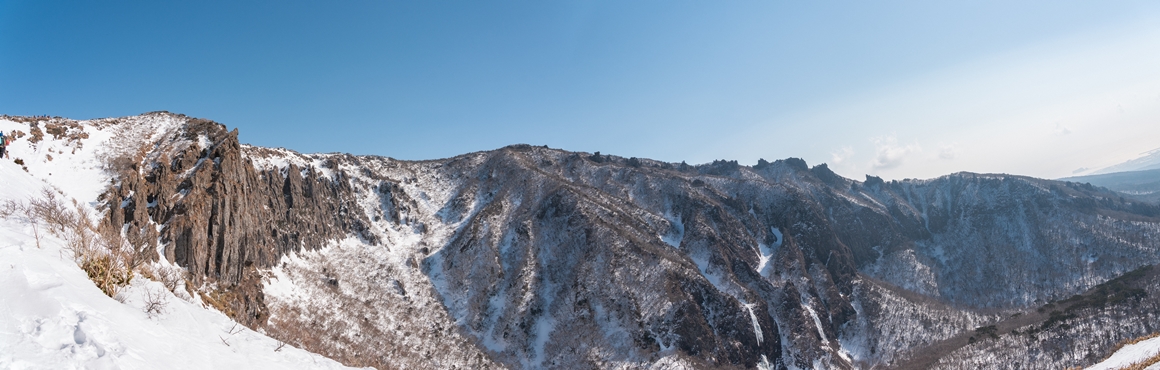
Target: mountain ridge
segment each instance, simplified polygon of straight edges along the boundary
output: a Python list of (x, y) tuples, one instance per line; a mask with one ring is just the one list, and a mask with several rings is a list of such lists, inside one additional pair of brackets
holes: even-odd
[[(202, 298), (245, 324), (351, 365), (381, 367), (510, 368), (867, 368), (906, 360), (907, 351), (1000, 321), (1001, 316), (1070, 296), (1157, 260), (1158, 209), (1091, 186), (1011, 175), (958, 173), (925, 180), (847, 179), (793, 157), (748, 167), (724, 160), (695, 166), (518, 144), (436, 160), (400, 161), (388, 157), (298, 153), (290, 150), (243, 145), (221, 124), (167, 113), (155, 113), (108, 124), (147, 127), (152, 120), (174, 120), (170, 131), (133, 143), (130, 158), (118, 162), (116, 181), (104, 194), (105, 222), (145, 232), (157, 230), (158, 257), (185, 267)], [(438, 350), (434, 343), (455, 343), (454, 350)], [(878, 280), (910, 293), (898, 295)], [(1054, 364), (1075, 367), (1082, 358)]]

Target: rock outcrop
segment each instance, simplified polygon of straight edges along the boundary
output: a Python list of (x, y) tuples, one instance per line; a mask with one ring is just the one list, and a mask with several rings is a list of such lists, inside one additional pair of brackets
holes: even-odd
[(121, 168), (110, 168), (117, 172), (116, 182), (105, 195), (108, 204), (107, 221), (114, 225), (124, 225), (128, 233), (144, 235), (140, 239), (161, 244), (162, 257), (185, 268), (195, 286), (214, 286), (203, 290), (206, 299), (239, 321), (251, 326), (261, 326), (267, 318), (258, 270), (271, 267), (285, 253), (316, 248), (331, 240), (351, 234), (360, 235), (372, 244), (377, 242), (376, 236), (365, 232), (370, 221), (354, 206), (350, 186), (341, 178), (326, 178), (312, 167), (302, 168), (291, 165), (283, 174), (257, 170), (243, 155), (237, 130), (227, 131), (223, 125), (207, 120), (187, 119), (182, 129), (162, 137), (160, 141), (143, 143), (157, 149), (129, 153), (137, 158), (111, 158), (108, 162), (122, 164)]

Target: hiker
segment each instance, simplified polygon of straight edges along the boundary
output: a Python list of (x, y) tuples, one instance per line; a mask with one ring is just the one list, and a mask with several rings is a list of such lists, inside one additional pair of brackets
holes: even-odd
[(0, 158), (6, 158), (8, 157), (6, 149), (10, 141), (8, 136), (1, 131), (0, 132)]

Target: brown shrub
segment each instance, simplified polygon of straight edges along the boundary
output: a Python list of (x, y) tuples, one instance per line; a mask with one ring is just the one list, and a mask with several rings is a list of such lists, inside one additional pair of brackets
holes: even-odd
[(184, 270), (175, 268), (159, 267), (153, 267), (146, 265), (137, 270), (148, 279), (162, 283), (170, 292), (177, 294), (182, 282), (185, 281)]
[(113, 259), (110, 255), (97, 255), (83, 258), (80, 262), (82, 268), (88, 275), (91, 280), (107, 295), (114, 297), (120, 287), (127, 285), (131, 281), (133, 276), (132, 271), (126, 268)]
[(144, 295), (144, 300), (142, 310), (151, 318), (159, 316), (166, 312), (168, 304), (168, 300), (166, 297), (165, 292), (154, 289), (147, 289)]
[(213, 290), (208, 293), (209, 294), (198, 291), (202, 301), (208, 304), (218, 311), (230, 317), (235, 317), (235, 312), (228, 303), (238, 299), (236, 292), (231, 291)]
[(103, 292), (111, 297), (115, 297), (118, 289), (130, 283), (133, 277), (134, 269), (145, 259), (141, 257), (150, 248), (135, 246), (125, 240), (117, 229), (111, 226), (95, 227), (83, 206), (74, 200), (70, 208), (58, 196), (58, 192), (45, 187), (39, 197), (32, 197), (26, 202), (8, 201), (0, 204), (0, 217), (8, 218), (22, 216), (24, 220), (32, 225), (38, 248), (40, 240), (39, 227), (42, 223), (50, 233), (59, 237), (65, 241), (65, 250), (69, 251), (76, 262), (88, 276)]
[(1157, 332), (1134, 338), (1125, 339), (1117, 343), (1108, 353), (1108, 355), (1105, 360), (1113, 354), (1120, 350), (1125, 346), (1138, 343), (1153, 338), (1160, 337), (1160, 332)]
[(45, 132), (52, 136), (56, 140), (65, 139), (67, 143), (76, 145), (79, 148), (81, 144), (80, 140), (88, 138), (89, 134), (84, 131), (84, 126), (75, 121), (67, 120), (53, 120), (45, 123)]
[(1121, 370), (1143, 370), (1148, 367), (1155, 364), (1160, 363), (1160, 352), (1150, 357), (1139, 362), (1134, 363), (1120, 369)]
[(29, 142), (35, 144), (40, 142), (44, 138), (44, 134), (36, 123), (32, 123), (30, 130), (30, 135)]

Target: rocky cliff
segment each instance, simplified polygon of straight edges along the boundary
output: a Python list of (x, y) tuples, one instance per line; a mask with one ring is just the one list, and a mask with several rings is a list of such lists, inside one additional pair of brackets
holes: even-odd
[(108, 204), (107, 223), (124, 226), (128, 234), (145, 234), (144, 240), (159, 242), (162, 257), (185, 268), (194, 286), (203, 287), (205, 298), (236, 319), (251, 326), (262, 326), (268, 317), (262, 294), (258, 270), (271, 267), (286, 253), (315, 249), (327, 241), (354, 234), (373, 244), (377, 242), (375, 235), (365, 232), (369, 222), (364, 214), (356, 212), (349, 184), (339, 178), (323, 178), (313, 167), (303, 168), (292, 166), (280, 172), (260, 171), (244, 158), (236, 129), (231, 132), (221, 125), (210, 121), (177, 116), (183, 122), (179, 129), (163, 133), (155, 139), (134, 143), (144, 149), (108, 159), (110, 170), (116, 173), (116, 183), (104, 194)]

